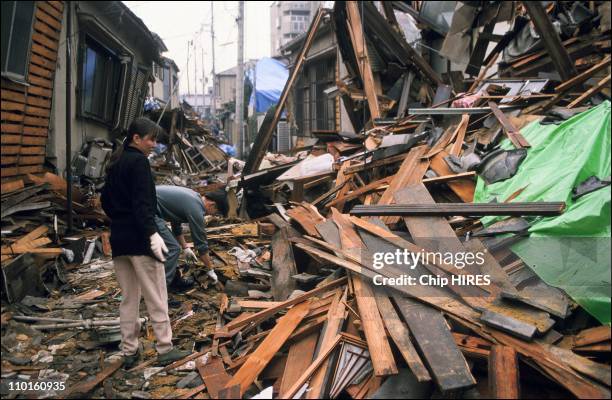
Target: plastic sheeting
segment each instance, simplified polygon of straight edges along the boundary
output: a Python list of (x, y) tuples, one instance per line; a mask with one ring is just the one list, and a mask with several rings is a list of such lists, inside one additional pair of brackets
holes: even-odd
[[(515, 176), (507, 180), (488, 185), (479, 177), (473, 202), (504, 201), (519, 189), (525, 188), (513, 201), (520, 202), (545, 201), (566, 201), (566, 210), (561, 216), (531, 218), (530, 236), (513, 246), (512, 250), (541, 278), (550, 285), (562, 289), (588, 312), (604, 324), (610, 324), (611, 316), (610, 236), (611, 198), (610, 186), (595, 191), (577, 199), (572, 200), (572, 189), (594, 175), (601, 179), (611, 175), (611, 134), (610, 101), (602, 104), (567, 120), (559, 125), (544, 125), (534, 122), (520, 130), (532, 146)], [(481, 219), (485, 226), (502, 219), (498, 217), (489, 217)], [(514, 148), (507, 138), (501, 145), (506, 149)]]
[(272, 106), (277, 104), (283, 89), (289, 76), (289, 71), (283, 63), (273, 58), (262, 58), (256, 62), (255, 68), (248, 71), (247, 74), (250, 81), (254, 83), (254, 90), (251, 94), (249, 105), (254, 107), (256, 113), (265, 113)]

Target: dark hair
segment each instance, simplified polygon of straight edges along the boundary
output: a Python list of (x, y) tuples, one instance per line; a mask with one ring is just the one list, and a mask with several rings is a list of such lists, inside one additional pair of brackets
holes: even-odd
[(157, 139), (157, 137), (164, 134), (163, 128), (151, 120), (145, 117), (140, 117), (133, 120), (128, 129), (126, 135), (120, 147), (119, 145), (111, 157), (107, 169), (107, 173), (111, 167), (117, 163), (126, 147), (132, 143), (134, 135), (137, 134), (142, 137), (149, 137), (152, 139)]
[(214, 190), (216, 191), (209, 192), (204, 194), (204, 197), (209, 200), (214, 201), (219, 212), (224, 216), (226, 216), (229, 209), (229, 205), (227, 199), (226, 192), (222, 190)]

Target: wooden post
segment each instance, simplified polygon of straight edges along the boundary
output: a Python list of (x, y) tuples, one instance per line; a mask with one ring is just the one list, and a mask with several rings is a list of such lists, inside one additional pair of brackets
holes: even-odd
[(563, 46), (561, 40), (541, 3), (536, 1), (523, 1), (522, 3), (529, 14), (533, 22), (554, 65), (562, 80), (568, 80), (578, 74), (573, 61)]
[(490, 394), (492, 398), (501, 399), (518, 399), (520, 394), (519, 383), (519, 375), (517, 353), (512, 347), (501, 345), (494, 345), (491, 349), (489, 357), (489, 376)]

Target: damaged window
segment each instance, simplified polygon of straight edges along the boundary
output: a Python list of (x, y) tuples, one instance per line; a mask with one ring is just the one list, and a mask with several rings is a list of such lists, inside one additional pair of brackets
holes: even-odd
[(83, 57), (81, 83), (81, 114), (86, 117), (92, 118), (104, 123), (111, 124), (114, 118), (118, 94), (121, 64), (116, 56), (89, 37), (87, 37), (83, 51)]
[(23, 1), (19, 2), (11, 1), (2, 1), (2, 49), (1, 53), (2, 71), (2, 76), (21, 81), (25, 81), (28, 70), (29, 53), (31, 41), (32, 27), (35, 5), (33, 1)]
[(161, 68), (163, 76), (163, 90), (164, 100), (169, 100), (171, 96), (171, 91), (170, 80), (171, 82), (170, 72), (168, 68)]
[(298, 135), (310, 136), (313, 130), (335, 130), (335, 99), (325, 93), (325, 90), (334, 85), (335, 79), (335, 59), (334, 57), (323, 60), (314, 62), (306, 67), (303, 75), (296, 86), (295, 95), (295, 110), (296, 122), (299, 130)]

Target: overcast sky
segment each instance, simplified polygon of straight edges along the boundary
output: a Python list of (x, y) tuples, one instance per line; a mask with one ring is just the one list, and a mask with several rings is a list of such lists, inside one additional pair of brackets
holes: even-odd
[[(188, 42), (193, 39), (197, 48), (197, 93), (202, 93), (202, 48), (204, 52), (204, 67), (209, 86), (211, 82), (212, 57), (210, 28), (211, 24), (210, 2), (174, 1), (125, 1), (124, 3), (154, 32), (162, 38), (169, 51), (163, 55), (174, 60), (180, 70), (180, 94), (186, 94), (188, 89), (187, 78)], [(215, 55), (216, 73), (237, 65), (237, 28), (236, 19), (238, 12), (238, 1), (214, 1)], [(245, 60), (270, 56), (270, 6), (273, 1), (245, 1), (245, 11), (244, 54)], [(189, 51), (189, 86), (192, 94), (194, 91), (194, 67), (193, 46)]]

